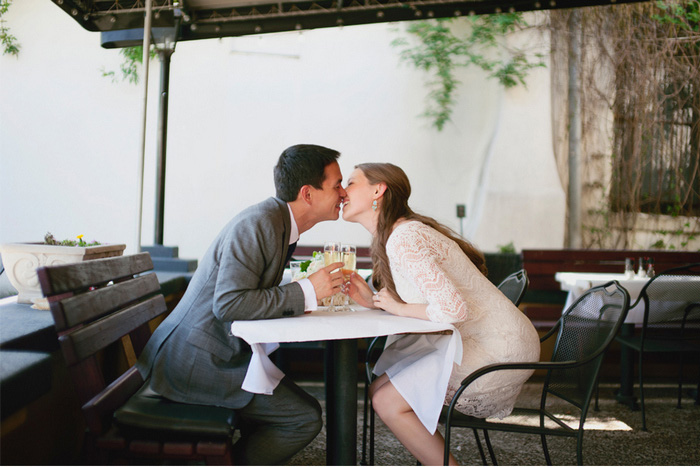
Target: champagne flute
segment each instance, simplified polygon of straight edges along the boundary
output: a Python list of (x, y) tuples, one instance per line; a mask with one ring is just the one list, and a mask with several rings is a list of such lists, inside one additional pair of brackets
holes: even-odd
[(324, 265), (327, 266), (333, 263), (342, 261), (341, 246), (339, 242), (326, 242), (324, 245)]
[(349, 281), (351, 276), (356, 270), (356, 249), (355, 245), (343, 244), (341, 249), (342, 255), (342, 260), (344, 264), (342, 271), (344, 279), (343, 289), (344, 297), (343, 311), (354, 311), (349, 306), (349, 297), (347, 294), (347, 289), (345, 284)]
[[(342, 261), (341, 246), (339, 242), (333, 242), (332, 241), (324, 243), (324, 265), (327, 266), (334, 263)], [(336, 311), (334, 304), (334, 300), (335, 294), (323, 300), (323, 302), (329, 302), (328, 310), (332, 312)]]

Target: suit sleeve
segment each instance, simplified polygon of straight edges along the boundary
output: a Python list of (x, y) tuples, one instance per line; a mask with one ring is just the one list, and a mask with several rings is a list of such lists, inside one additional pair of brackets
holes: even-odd
[(281, 245), (284, 240), (279, 232), (258, 218), (256, 221), (239, 223), (224, 235), (220, 244), (219, 263), (214, 295), (213, 312), (221, 321), (264, 319), (298, 315), (304, 313), (304, 296), (300, 284), (292, 283), (280, 286), (270, 278), (275, 276), (281, 266)]

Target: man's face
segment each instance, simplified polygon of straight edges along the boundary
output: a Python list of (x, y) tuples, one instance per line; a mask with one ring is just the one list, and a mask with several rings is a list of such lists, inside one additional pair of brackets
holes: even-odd
[(342, 175), (337, 161), (325, 166), (324, 173), (325, 177), (320, 190), (311, 186), (312, 204), (313, 208), (319, 222), (327, 220), (336, 220), (338, 219), (342, 203), (346, 193), (342, 186)]

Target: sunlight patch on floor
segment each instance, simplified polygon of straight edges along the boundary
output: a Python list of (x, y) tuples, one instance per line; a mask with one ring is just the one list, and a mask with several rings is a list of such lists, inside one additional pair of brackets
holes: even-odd
[[(634, 429), (622, 421), (612, 417), (600, 417), (588, 416), (584, 425), (584, 430), (611, 431), (631, 431)], [(538, 415), (518, 415), (516, 416), (510, 416), (502, 420), (503, 422), (520, 424), (528, 426), (539, 426), (540, 421)], [(572, 429), (578, 429), (579, 418), (570, 415), (558, 414), (553, 414)], [(545, 420), (545, 426), (555, 428), (556, 424), (550, 420)], [(488, 420), (497, 422), (499, 420)]]

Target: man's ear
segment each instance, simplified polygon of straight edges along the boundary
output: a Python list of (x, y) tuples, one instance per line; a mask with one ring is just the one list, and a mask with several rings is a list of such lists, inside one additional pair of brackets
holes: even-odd
[(311, 186), (309, 185), (305, 185), (300, 188), (297, 200), (301, 200), (307, 204), (311, 204)]

